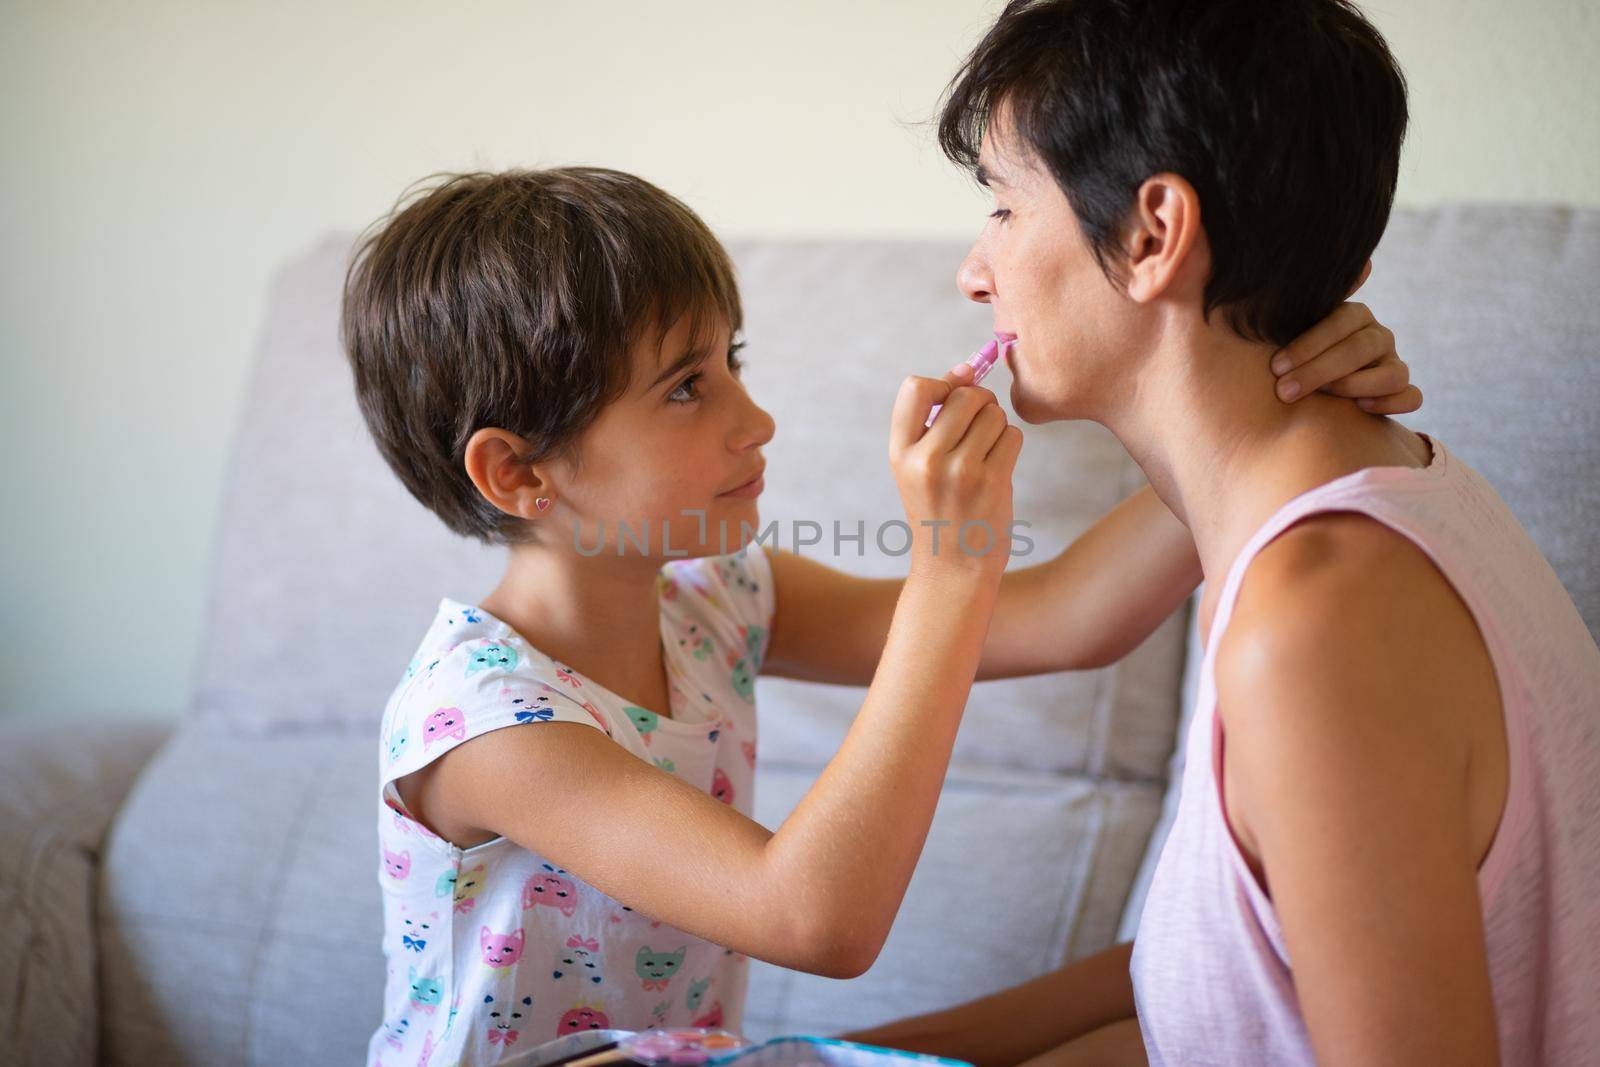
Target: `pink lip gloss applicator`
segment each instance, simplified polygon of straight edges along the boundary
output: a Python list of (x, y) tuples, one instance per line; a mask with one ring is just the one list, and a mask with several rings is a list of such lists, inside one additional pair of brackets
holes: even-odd
[[(971, 381), (965, 384), (975, 385), (979, 384), (1015, 341), (1016, 337), (1008, 336), (1002, 337), (997, 335), (966, 361), (974, 370)], [(930, 428), (943, 405), (935, 403), (924, 426)]]

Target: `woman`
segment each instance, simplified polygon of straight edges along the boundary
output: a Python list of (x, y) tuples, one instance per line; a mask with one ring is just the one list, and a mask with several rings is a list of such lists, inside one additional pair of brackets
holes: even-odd
[(1406, 117), (1405, 83), (1379, 33), (1343, 0), (1054, 1), (1010, 4), (955, 81), (941, 121), (941, 145), (995, 192), (996, 211), (959, 272), (963, 291), (993, 308), (996, 329), (1018, 333), (1011, 399), (1025, 421), (1088, 417), (1114, 430), (1194, 537), (1207, 583), (1198, 618), (1205, 654), (1177, 812), (1134, 941), (976, 1003), (852, 1037), (992, 1063), (1576, 1063), (1600, 1046), (1600, 823), (1600, 651), (1548, 565), (1490, 487), (1439, 443), (1324, 396), (1285, 406), (1266, 394), (1278, 345), (1341, 299), (1381, 236), (1393, 196)]

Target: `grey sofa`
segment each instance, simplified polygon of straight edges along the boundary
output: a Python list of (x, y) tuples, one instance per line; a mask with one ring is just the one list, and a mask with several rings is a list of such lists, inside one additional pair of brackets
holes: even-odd
[[(198, 676), (189, 708), (171, 723), (73, 723), (9, 729), (0, 762), (0, 1062), (56, 1064), (357, 1063), (378, 1017), (382, 976), (374, 827), (378, 713), (441, 594), (469, 601), (493, 587), (499, 554), (453, 538), (405, 494), (365, 438), (333, 331), (348, 234), (324, 238), (279, 273), (229, 468)], [(745, 1026), (751, 1034), (836, 1031), (973, 998), (1130, 937), (1175, 796), (1168, 788), (1193, 642), (1182, 611), (1125, 661), (1108, 669), (976, 685), (928, 848), (883, 956), (867, 975), (847, 983), (757, 966)], [(1363, 296), (1396, 331), (1428, 404), (1410, 423), (1435, 433), (1495, 482), (1563, 578), (1592, 629), (1600, 630), (1600, 378), (1593, 349), (1600, 332), (1600, 212), (1490, 206), (1396, 212)], [(834, 558), (831, 525), (897, 518), (897, 499), (885, 460), (885, 418), (898, 380), (908, 372), (939, 373), (987, 335), (987, 313), (955, 293), (956, 243), (741, 243), (733, 246), (748, 304), (748, 386), (778, 419), (763, 510), (789, 548), (797, 519), (819, 522), (824, 542), (804, 551), (865, 574), (899, 574), (902, 562), (850, 543)], [(1124, 451), (1098, 426), (1027, 427), (1015, 499), (1042, 561), (1142, 482)], [(762, 679), (758, 817), (774, 826), (795, 803), (842, 736), (862, 691)]]

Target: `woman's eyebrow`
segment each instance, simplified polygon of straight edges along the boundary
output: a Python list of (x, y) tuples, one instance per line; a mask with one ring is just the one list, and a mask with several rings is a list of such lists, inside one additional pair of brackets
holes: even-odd
[(993, 173), (984, 164), (979, 164), (975, 171), (975, 179), (982, 186), (989, 187), (993, 184), (1003, 186), (1007, 184), (1003, 178)]

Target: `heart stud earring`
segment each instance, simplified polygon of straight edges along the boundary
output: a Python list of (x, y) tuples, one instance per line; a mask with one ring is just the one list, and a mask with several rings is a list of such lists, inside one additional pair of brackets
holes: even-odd
[(550, 498), (540, 497), (535, 499), (535, 506), (538, 511), (542, 512), (548, 509), (552, 503)]

